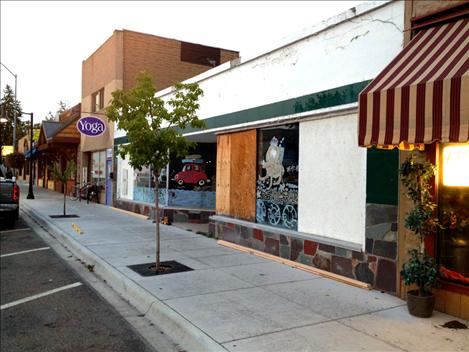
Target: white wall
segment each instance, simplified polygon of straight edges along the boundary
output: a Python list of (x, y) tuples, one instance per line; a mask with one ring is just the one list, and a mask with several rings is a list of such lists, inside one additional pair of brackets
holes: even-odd
[(299, 138), (299, 164), (298, 231), (356, 243), (364, 246), (365, 241), (366, 185), (366, 148), (360, 148), (357, 144), (357, 129), (358, 115), (355, 114), (304, 122), (300, 123)]
[[(330, 19), (325, 23), (331, 25), (296, 42), (246, 62), (241, 57), (241, 64), (220, 73), (221, 68), (215, 68), (191, 79), (186, 82), (198, 82), (205, 94), (200, 100), (199, 118), (207, 118), (288, 99), (374, 78), (396, 55), (403, 47), (404, 1), (394, 1), (360, 15), (371, 6), (366, 3), (357, 7), (355, 16), (352, 10)], [(170, 94), (170, 88), (156, 94), (167, 98)]]
[(132, 200), (133, 198), (134, 173), (134, 169), (130, 166), (129, 161), (129, 157), (127, 154), (125, 159), (122, 159), (119, 154), (117, 157), (117, 198), (128, 199)]
[[(367, 80), (373, 79), (396, 55), (403, 47), (404, 1), (395, 1), (384, 4), (380, 3), (374, 4), (365, 3), (356, 7), (355, 11), (350, 10), (327, 20), (303, 32), (304, 38), (255, 58), (241, 59), (241, 63), (233, 67), (231, 63), (225, 63), (184, 82), (198, 82), (205, 95), (199, 99), (198, 117), (203, 119), (255, 107)], [(172, 95), (170, 87), (156, 94), (166, 100)], [(114, 137), (124, 136), (126, 132), (117, 130)]]

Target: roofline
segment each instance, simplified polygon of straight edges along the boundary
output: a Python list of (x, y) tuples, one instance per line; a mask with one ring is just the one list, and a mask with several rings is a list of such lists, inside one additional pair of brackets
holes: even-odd
[(145, 35), (159, 38), (168, 40), (172, 40), (180, 42), (188, 43), (192, 44), (199, 45), (211, 48), (218, 49), (239, 54), (239, 51), (213, 46), (200, 43), (196, 43), (184, 40), (156, 35), (153, 34), (136, 31), (123, 28), (121, 31), (124, 32), (130, 32)]
[[(261, 54), (254, 55), (245, 59), (241, 57), (230, 61), (213, 68), (198, 75), (192, 77), (182, 82), (183, 83), (198, 83), (227, 71), (235, 67), (243, 65), (260, 58), (271, 54), (274, 52), (294, 44), (303, 40), (317, 35), (323, 32), (367, 13), (388, 5), (394, 2), (394, 0), (386, 0), (382, 1), (373, 1), (365, 2), (349, 9), (311, 26), (307, 34), (303, 34), (296, 38), (290, 40), (286, 43), (281, 45)], [(163, 97), (170, 94), (175, 90), (174, 86), (171, 86), (155, 93), (157, 97)]]
[(167, 40), (171, 40), (179, 42), (183, 42), (207, 47), (212, 48), (223, 50), (225, 51), (239, 54), (239, 51), (224, 48), (212, 46), (204, 44), (196, 43), (178, 39), (161, 36), (153, 34), (136, 31), (123, 28), (124, 29), (115, 29), (110, 37), (109, 37), (94, 51), (85, 59), (81, 61), (84, 62), (88, 60), (102, 48), (117, 32), (123, 33), (127, 32), (134, 33), (142, 35), (154, 37)]

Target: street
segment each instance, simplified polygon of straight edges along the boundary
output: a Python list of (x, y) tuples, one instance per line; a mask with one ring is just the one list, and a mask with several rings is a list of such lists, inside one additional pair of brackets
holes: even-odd
[(150, 351), (154, 350), (117, 311), (92, 288), (33, 231), (32, 231), (21, 217), (13, 229), (0, 228), (1, 242), (1, 351)]

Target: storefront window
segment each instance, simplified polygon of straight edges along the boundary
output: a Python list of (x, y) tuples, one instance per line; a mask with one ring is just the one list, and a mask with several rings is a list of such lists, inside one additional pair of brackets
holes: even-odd
[(298, 151), (299, 131), (298, 124), (292, 124), (290, 125), (278, 126), (259, 130), (258, 141), (258, 171), (256, 201), (256, 219), (258, 223), (268, 224), (274, 226), (297, 230), (298, 216)]
[(101, 151), (97, 152), (93, 152), (92, 155), (91, 176), (93, 185), (94, 184), (104, 186), (105, 184), (105, 168), (106, 156), (105, 151)]
[[(161, 170), (158, 178), (159, 194), (159, 205), (167, 206), (197, 209), (215, 209), (216, 195), (215, 197), (216, 143), (199, 143), (192, 149), (190, 154), (180, 159), (173, 158), (169, 166), (169, 178), (167, 174), (167, 167)], [(128, 157), (124, 159), (118, 157), (118, 179), (117, 190), (120, 198), (146, 203), (155, 204), (155, 182), (153, 178), (153, 170), (149, 167), (144, 167), (140, 170), (134, 169), (130, 166)]]
[(439, 231), (439, 241), (438, 252), (442, 275), (445, 279), (457, 282), (463, 284), (469, 285), (469, 198), (469, 145), (449, 145), (443, 147), (442, 158), (441, 177), (442, 181), (438, 194), (439, 204), (439, 217), (444, 229)]
[(151, 181), (152, 175), (151, 171), (149, 167), (142, 167), (142, 170), (134, 169), (134, 177), (133, 198), (135, 201), (146, 202), (148, 203), (153, 202), (154, 196), (153, 194), (154, 192)]
[[(198, 143), (190, 152), (190, 154), (181, 159), (173, 161), (170, 165), (169, 180), (168, 205), (188, 208), (209, 209), (215, 209), (216, 196), (215, 196), (216, 144), (214, 143)], [(164, 169), (160, 179), (161, 187), (166, 187), (166, 173)]]

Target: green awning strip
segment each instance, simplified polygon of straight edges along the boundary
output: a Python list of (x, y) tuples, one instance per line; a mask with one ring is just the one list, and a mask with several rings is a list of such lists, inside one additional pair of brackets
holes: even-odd
[[(370, 80), (368, 80), (323, 91), (260, 106), (231, 113), (216, 116), (205, 119), (206, 129), (211, 129), (232, 126), (250, 122), (260, 121), (271, 118), (295, 114), (310, 111), (357, 102), (359, 93), (366, 87)], [(128, 142), (127, 136), (114, 138), (114, 145), (124, 144)], [(197, 132), (201, 130), (194, 128), (186, 128), (183, 133)]]

